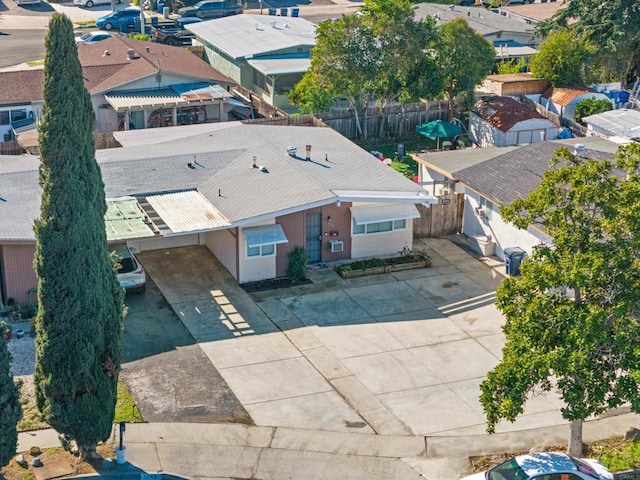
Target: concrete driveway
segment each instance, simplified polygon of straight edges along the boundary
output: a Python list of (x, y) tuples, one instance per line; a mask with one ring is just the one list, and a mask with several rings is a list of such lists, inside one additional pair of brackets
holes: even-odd
[[(143, 253), (138, 256), (164, 296), (257, 425), (400, 435), (405, 434), (438, 435), (483, 434), (484, 418), (478, 399), (478, 386), (486, 374), (499, 360), (504, 339), (501, 329), (503, 318), (494, 306), (494, 294), (505, 265), (492, 259), (477, 259), (446, 239), (423, 239), (414, 246), (427, 249), (433, 258), (432, 268), (343, 280), (331, 269), (310, 270), (311, 285), (247, 295), (204, 246)], [(560, 403), (556, 397), (532, 398), (524, 415), (514, 424), (499, 426), (499, 431), (563, 424), (558, 410)]]

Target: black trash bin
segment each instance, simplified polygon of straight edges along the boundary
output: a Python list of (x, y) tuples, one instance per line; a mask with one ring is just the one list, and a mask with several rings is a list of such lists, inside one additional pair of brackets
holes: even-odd
[(526, 252), (518, 247), (504, 248), (504, 253), (506, 265), (506, 273), (511, 276), (515, 276), (519, 275), (519, 269)]

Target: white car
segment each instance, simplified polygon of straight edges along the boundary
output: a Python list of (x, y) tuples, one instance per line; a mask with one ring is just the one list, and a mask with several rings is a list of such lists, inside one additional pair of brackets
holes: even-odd
[(602, 464), (598, 461), (593, 459), (579, 459), (563, 453), (548, 452), (516, 456), (487, 471), (474, 474), (463, 478), (462, 480), (558, 480), (613, 480), (613, 474)]
[[(74, 4), (82, 7), (91, 8), (95, 5), (111, 5), (112, 1), (113, 0), (73, 0)], [(122, 3), (122, 0), (115, 0), (114, 3), (118, 5)]]
[(117, 273), (117, 277), (121, 287), (129, 291), (135, 291), (138, 293), (144, 293), (146, 288), (146, 273), (126, 244), (116, 244), (110, 245), (110, 249), (116, 253), (119, 266)]
[(114, 36), (110, 33), (99, 31), (95, 31), (91, 32), (87, 32), (80, 36), (75, 38), (76, 43), (81, 44), (92, 44)]

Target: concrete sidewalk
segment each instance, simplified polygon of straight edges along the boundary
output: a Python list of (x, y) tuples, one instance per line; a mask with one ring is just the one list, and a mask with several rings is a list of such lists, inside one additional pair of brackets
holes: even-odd
[[(283, 428), (261, 427), (232, 424), (143, 423), (127, 425), (125, 441), (129, 466), (148, 473), (168, 473), (190, 477), (242, 479), (326, 479), (329, 471), (331, 478), (350, 479), (397, 479), (456, 480), (468, 472), (468, 456), (527, 450), (533, 445), (538, 446), (564, 444), (568, 436), (568, 425), (490, 435), (455, 436), (438, 437), (378, 435)], [(625, 413), (584, 423), (584, 441), (588, 442), (622, 435), (630, 427), (638, 425), (638, 415)], [(25, 451), (35, 445), (44, 448), (60, 446), (56, 432), (52, 430), (20, 433), (18, 451)], [(124, 472), (126, 467), (117, 466)]]

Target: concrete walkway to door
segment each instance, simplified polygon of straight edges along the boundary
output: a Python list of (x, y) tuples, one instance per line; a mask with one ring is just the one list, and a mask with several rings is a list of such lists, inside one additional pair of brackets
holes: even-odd
[[(330, 268), (310, 270), (311, 284), (288, 289), (246, 294), (205, 246), (141, 253), (139, 258), (176, 313), (258, 426), (266, 426), (394, 435), (474, 435), (484, 433), (484, 417), (478, 399), (478, 386), (486, 374), (499, 360), (504, 339), (501, 329), (503, 318), (495, 307), (495, 292), (505, 266), (496, 259), (477, 259), (444, 238), (417, 240), (415, 247), (427, 248), (433, 259), (432, 268), (343, 280)], [(499, 426), (499, 432), (562, 424), (559, 399), (548, 396), (533, 398), (517, 423)]]

